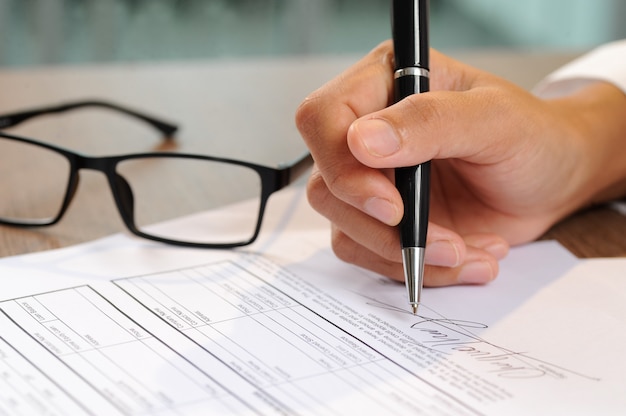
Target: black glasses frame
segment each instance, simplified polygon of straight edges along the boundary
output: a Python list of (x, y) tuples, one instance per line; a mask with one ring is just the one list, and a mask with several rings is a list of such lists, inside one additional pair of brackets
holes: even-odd
[[(80, 169), (101, 171), (106, 177), (117, 208), (126, 227), (134, 234), (140, 237), (173, 245), (202, 248), (230, 248), (248, 245), (255, 241), (259, 234), (266, 206), (271, 195), (291, 184), (312, 166), (313, 160), (311, 154), (307, 153), (291, 164), (275, 168), (239, 160), (202, 155), (168, 152), (150, 152), (101, 157), (86, 156), (68, 149), (33, 139), (0, 132), (0, 137), (45, 148), (64, 156), (69, 163), (70, 168), (67, 188), (60, 208), (56, 216), (51, 219), (22, 222), (0, 218), (0, 224), (21, 227), (36, 227), (53, 225), (60, 221), (68, 208), (78, 187)], [(118, 163), (131, 159), (141, 158), (172, 158), (211, 161), (241, 166), (254, 170), (261, 178), (261, 198), (257, 214), (257, 222), (252, 236), (247, 240), (241, 242), (212, 244), (174, 240), (144, 233), (137, 228), (134, 219), (134, 201), (132, 191), (128, 183), (116, 170)], [(173, 134), (177, 131), (177, 126), (125, 107), (105, 101), (80, 101), (4, 115), (0, 115), (0, 128), (12, 127), (30, 118), (47, 114), (58, 113), (78, 108), (91, 106), (107, 108), (134, 117), (147, 123), (163, 134), (165, 140), (173, 140)]]

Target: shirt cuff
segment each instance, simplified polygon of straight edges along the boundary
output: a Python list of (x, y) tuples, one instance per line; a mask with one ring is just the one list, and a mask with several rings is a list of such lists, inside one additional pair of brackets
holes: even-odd
[(594, 82), (603, 81), (611, 83), (626, 93), (626, 39), (606, 44), (597, 48), (565, 65), (549, 75), (533, 89), (533, 94), (546, 99), (562, 97), (570, 94)]

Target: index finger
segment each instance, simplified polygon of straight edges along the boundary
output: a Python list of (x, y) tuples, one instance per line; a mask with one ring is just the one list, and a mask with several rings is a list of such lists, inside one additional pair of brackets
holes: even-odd
[(330, 192), (338, 198), (360, 209), (365, 205), (367, 196), (374, 195), (391, 201), (398, 198), (393, 188), (381, 185), (390, 181), (381, 171), (364, 166), (356, 160), (348, 148), (346, 138), (349, 127), (354, 121), (363, 116), (387, 107), (392, 100), (393, 82), (393, 51), (391, 42), (387, 41), (378, 46), (356, 64), (308, 96), (299, 107), (296, 114), (296, 124), (315, 161)]

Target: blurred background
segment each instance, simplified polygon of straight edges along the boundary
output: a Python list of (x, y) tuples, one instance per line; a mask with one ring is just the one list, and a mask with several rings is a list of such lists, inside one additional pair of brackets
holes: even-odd
[[(14, 67), (101, 62), (157, 61), (259, 55), (271, 55), (364, 53), (389, 36), (389, 0), (0, 0), (0, 67)], [(444, 51), (481, 49), (583, 51), (604, 42), (626, 37), (626, 0), (431, 0), (431, 41), (433, 46)]]

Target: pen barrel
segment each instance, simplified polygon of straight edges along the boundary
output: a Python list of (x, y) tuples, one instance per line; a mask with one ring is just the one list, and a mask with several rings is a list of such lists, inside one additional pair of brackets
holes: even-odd
[(391, 11), (392, 34), (394, 41), (395, 67), (397, 69), (411, 67), (429, 68), (429, 51), (428, 47), (429, 43), (429, 0), (393, 0)]
[(429, 192), (430, 170), (430, 161), (415, 166), (395, 168), (395, 176), (396, 186), (400, 193), (404, 204), (404, 214), (399, 226), (402, 248), (411, 247), (425, 247), (428, 224), (429, 207), (430, 197)]
[[(411, 247), (425, 247), (429, 212), (429, 199), (430, 161), (415, 166), (395, 168), (395, 178), (396, 186), (400, 193), (404, 204), (404, 214), (399, 227), (402, 248)], [(425, 76), (404, 75), (394, 78), (394, 94), (396, 102), (411, 95), (429, 91), (429, 78)]]
[(425, 75), (403, 75), (395, 77), (394, 82), (394, 93), (395, 103), (413, 94), (421, 93), (429, 91), (429, 76), (425, 76), (429, 73), (419, 68), (413, 68), (425, 74)]

